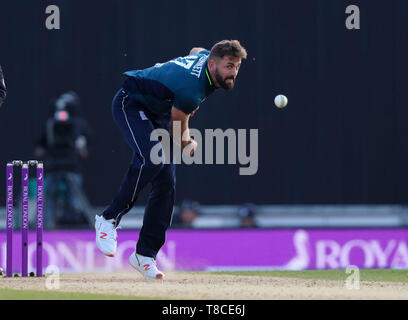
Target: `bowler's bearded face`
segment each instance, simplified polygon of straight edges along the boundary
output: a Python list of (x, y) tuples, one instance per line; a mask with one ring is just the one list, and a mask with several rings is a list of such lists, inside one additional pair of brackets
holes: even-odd
[(229, 90), (233, 89), (235, 82), (237, 76), (241, 65), (241, 58), (239, 58), (228, 56), (224, 56), (223, 58), (217, 59), (214, 74), (215, 80), (217, 85), (225, 90)]

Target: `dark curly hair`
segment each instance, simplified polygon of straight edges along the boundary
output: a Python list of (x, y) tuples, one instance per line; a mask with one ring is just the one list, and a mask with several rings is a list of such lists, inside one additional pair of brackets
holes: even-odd
[(222, 40), (214, 45), (211, 50), (210, 54), (209, 59), (223, 58), (225, 56), (229, 56), (237, 58), (246, 59), (247, 57), (247, 53), (246, 49), (242, 46), (238, 40)]

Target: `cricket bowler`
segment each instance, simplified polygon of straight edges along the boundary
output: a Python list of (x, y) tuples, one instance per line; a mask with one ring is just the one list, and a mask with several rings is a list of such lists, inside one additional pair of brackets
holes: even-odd
[(122, 218), (133, 206), (141, 190), (148, 184), (152, 186), (145, 209), (143, 221), (135, 251), (129, 258), (129, 263), (147, 279), (164, 279), (164, 275), (156, 266), (156, 255), (165, 242), (166, 232), (171, 223), (175, 198), (175, 186), (176, 180), (174, 164), (154, 164), (150, 157), (151, 149), (159, 142), (150, 140), (151, 132), (156, 129), (163, 129), (171, 131), (173, 121), (180, 121), (182, 136), (190, 137), (185, 141), (173, 134), (173, 141), (182, 147), (183, 153), (188, 145), (188, 154), (193, 154), (198, 144), (189, 135), (189, 120), (197, 111), (201, 103), (218, 88), (229, 90), (233, 88), (243, 59), (247, 59), (247, 53), (238, 40), (224, 40), (215, 44), (210, 51), (203, 48), (193, 48), (187, 56), (174, 59), (165, 63), (159, 63), (150, 68), (125, 72), (126, 78), (121, 89), (116, 94), (112, 103), (112, 114), (125, 139), (133, 151), (133, 159), (118, 191), (110, 205), (103, 211), (102, 216), (95, 216), (96, 244), (100, 251), (107, 256), (114, 258), (117, 246), (117, 229)]

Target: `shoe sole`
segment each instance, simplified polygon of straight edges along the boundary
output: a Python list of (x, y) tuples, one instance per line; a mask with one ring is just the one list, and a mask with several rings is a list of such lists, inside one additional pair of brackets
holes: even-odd
[(98, 246), (97, 244), (97, 247), (102, 254), (108, 257), (115, 257), (115, 254), (113, 253), (114, 254), (110, 253), (106, 253), (101, 250)]

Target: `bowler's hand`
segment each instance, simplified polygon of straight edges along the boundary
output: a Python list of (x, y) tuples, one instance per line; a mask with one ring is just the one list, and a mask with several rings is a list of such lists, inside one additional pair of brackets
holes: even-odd
[(190, 139), (186, 144), (183, 149), (183, 152), (187, 155), (193, 156), (195, 151), (196, 150), (198, 146), (197, 142), (193, 139)]

